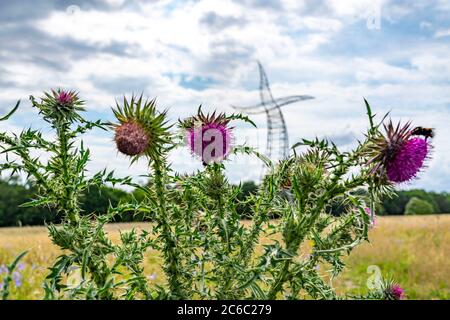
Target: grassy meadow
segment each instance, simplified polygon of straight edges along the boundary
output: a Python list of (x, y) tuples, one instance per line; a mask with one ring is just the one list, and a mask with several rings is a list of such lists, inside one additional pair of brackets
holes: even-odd
[[(355, 293), (366, 291), (366, 282), (372, 274), (368, 272), (368, 266), (378, 266), (384, 276), (391, 276), (405, 288), (408, 299), (450, 299), (450, 215), (431, 215), (421, 216), (379, 217), (375, 228), (370, 233), (370, 243), (366, 243), (356, 248), (346, 260), (348, 267), (346, 271), (332, 282), (339, 292), (348, 291)], [(12, 299), (40, 299), (44, 296), (41, 287), (42, 281), (46, 274), (46, 269), (58, 255), (58, 249), (50, 243), (45, 227), (23, 227), (21, 228), (0, 228), (0, 265), (11, 262), (14, 257), (22, 251), (29, 250), (19, 267), (18, 272), (12, 285)], [(147, 254), (145, 265), (146, 273), (150, 282), (160, 283), (164, 281), (164, 277), (159, 267), (160, 259), (156, 253), (150, 250)], [(113, 240), (118, 238), (119, 230), (124, 230), (132, 228), (149, 228), (146, 224), (133, 223), (108, 225), (108, 230)], [(321, 266), (320, 272), (326, 272), (326, 266)], [(0, 274), (1, 279), (5, 274)]]

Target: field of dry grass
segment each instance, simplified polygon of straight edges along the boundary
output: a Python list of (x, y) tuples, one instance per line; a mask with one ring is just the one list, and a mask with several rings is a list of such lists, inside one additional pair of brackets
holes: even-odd
[[(377, 221), (377, 225), (371, 232), (370, 238), (371, 242), (358, 247), (346, 260), (348, 268), (340, 277), (334, 280), (333, 285), (340, 291), (350, 291), (355, 293), (365, 291), (366, 282), (371, 275), (367, 270), (369, 266), (378, 266), (384, 276), (391, 276), (405, 288), (409, 299), (450, 299), (450, 215), (433, 215), (428, 216), (381, 217)], [(20, 228), (0, 228), (0, 265), (10, 262), (17, 254), (24, 250), (29, 250), (20, 267), (19, 287), (13, 286), (11, 298), (20, 299), (40, 299), (44, 296), (41, 287), (42, 281), (46, 273), (46, 269), (57, 256), (59, 252), (50, 242), (47, 236), (46, 229), (42, 227), (24, 227)], [(145, 271), (149, 276), (149, 281), (160, 283), (164, 281), (159, 265), (159, 258), (155, 252), (149, 251), (146, 257)], [(107, 226), (112, 238), (118, 237), (118, 230), (128, 229), (132, 227), (141, 228), (146, 228), (146, 224), (116, 224)], [(322, 272), (326, 271), (324, 266)]]

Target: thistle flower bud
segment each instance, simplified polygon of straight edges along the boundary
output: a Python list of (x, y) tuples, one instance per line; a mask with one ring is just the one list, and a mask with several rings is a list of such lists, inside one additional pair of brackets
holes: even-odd
[(147, 147), (149, 143), (150, 139), (148, 135), (144, 129), (137, 123), (133, 122), (126, 122), (116, 127), (114, 140), (115, 140), (118, 150), (124, 154), (130, 156), (135, 156), (140, 154), (144, 152)]
[(129, 102), (124, 96), (123, 107), (117, 103), (117, 108), (113, 111), (119, 123), (112, 124), (115, 134), (114, 140), (119, 151), (124, 154), (129, 156), (134, 157), (133, 161), (137, 160), (140, 156), (146, 156), (152, 160), (160, 160), (166, 149), (166, 145), (170, 142), (170, 137), (169, 128), (165, 126), (166, 120), (166, 112), (158, 112), (156, 109), (156, 104), (155, 100), (143, 100), (142, 94), (139, 98), (133, 96)]

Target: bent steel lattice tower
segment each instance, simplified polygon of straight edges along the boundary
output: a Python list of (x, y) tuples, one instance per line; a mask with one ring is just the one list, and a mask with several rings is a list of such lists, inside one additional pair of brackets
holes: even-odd
[(261, 103), (251, 106), (244, 107), (232, 106), (235, 109), (248, 114), (261, 114), (265, 113), (267, 117), (267, 136), (266, 155), (273, 160), (280, 160), (289, 157), (289, 142), (287, 129), (285, 120), (281, 110), (281, 107), (295, 102), (313, 99), (313, 96), (303, 95), (296, 95), (275, 99), (272, 94), (267, 76), (260, 62), (258, 62), (258, 65), (260, 77), (260, 95)]

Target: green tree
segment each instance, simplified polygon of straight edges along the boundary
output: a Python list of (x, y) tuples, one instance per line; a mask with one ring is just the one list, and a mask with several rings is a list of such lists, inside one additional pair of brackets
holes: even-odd
[[(34, 198), (37, 191), (36, 186), (30, 182), (23, 184), (18, 177), (13, 177), (9, 179), (4, 179), (0, 178), (0, 227), (28, 225), (43, 225), (46, 223), (60, 223), (61, 219), (57, 216), (55, 212), (47, 207), (22, 207), (20, 206)], [(115, 207), (121, 202), (126, 202), (130, 200), (133, 195), (120, 189), (103, 186), (100, 187), (94, 186), (83, 192), (81, 199), (81, 208), (84, 213), (94, 213), (98, 215), (103, 214), (107, 211), (110, 206)], [(142, 217), (134, 215), (131, 211), (129, 215), (118, 216), (116, 222), (126, 222), (142, 219)]]
[(421, 189), (411, 189), (413, 190), (403, 191), (410, 199), (414, 197), (416, 197), (427, 202), (432, 205), (433, 209), (433, 213), (437, 213), (439, 211), (439, 207), (432, 193)]
[(384, 208), (383, 212), (387, 215), (400, 215), (404, 214), (406, 204), (407, 204), (410, 199), (404, 192), (398, 192), (397, 195), (391, 198), (387, 198), (383, 199), (383, 208)]
[(441, 193), (439, 193), (431, 192), (430, 194), (433, 198), (436, 204), (437, 208), (437, 213), (450, 213), (450, 194), (445, 192)]
[(7, 180), (0, 179), (0, 227), (10, 226), (31, 225), (42, 225), (46, 222), (59, 222), (59, 221), (54, 212), (45, 207), (38, 208), (34, 207), (30, 207), (22, 208), (21, 205), (33, 198), (37, 188), (32, 183), (21, 184), (17, 177), (13, 177)]
[(420, 215), (427, 214), (432, 214), (435, 212), (433, 206), (428, 202), (424, 200), (422, 200), (416, 197), (414, 197), (410, 199), (405, 208), (405, 214), (408, 215), (413, 215), (422, 214)]
[[(107, 211), (109, 207), (115, 207), (121, 202), (125, 202), (129, 201), (131, 197), (130, 194), (125, 191), (120, 189), (103, 186), (100, 187), (94, 186), (84, 193), (82, 199), (82, 208), (84, 212), (88, 213), (103, 214)], [(115, 219), (118, 222), (124, 222), (133, 221), (133, 214), (128, 215), (130, 216), (125, 215), (124, 217)]]
[(391, 198), (387, 198), (383, 199), (383, 207), (382, 214), (391, 215), (401, 215), (405, 213), (407, 203), (413, 198), (417, 198), (425, 201), (432, 205), (433, 209), (433, 213), (450, 213), (450, 198), (447, 192), (442, 193), (428, 192), (424, 190), (418, 189), (412, 189), (414, 190), (399, 191), (395, 197)]

